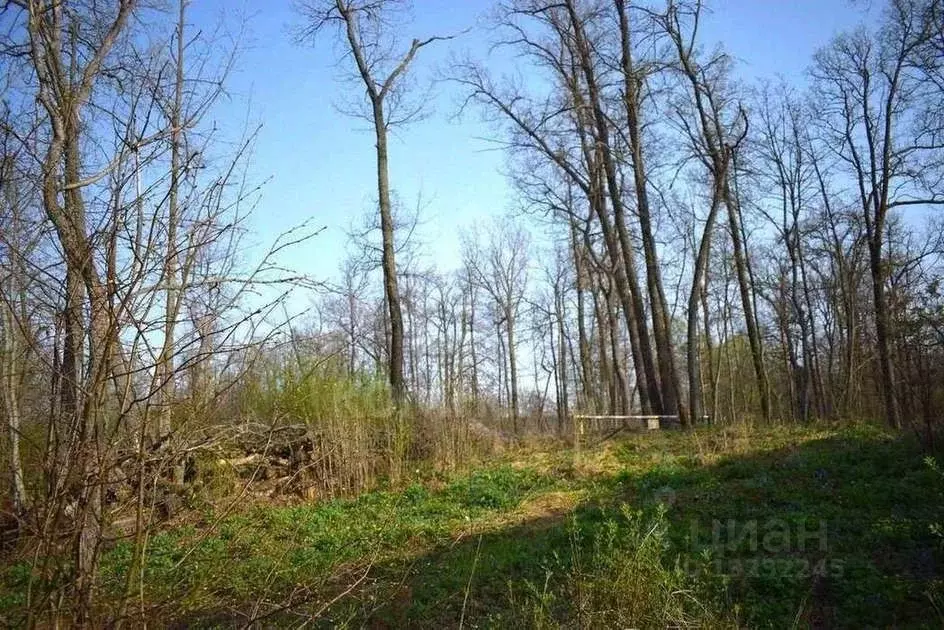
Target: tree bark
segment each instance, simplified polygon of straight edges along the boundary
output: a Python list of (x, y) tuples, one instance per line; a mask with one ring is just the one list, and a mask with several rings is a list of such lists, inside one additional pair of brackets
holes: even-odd
[(743, 240), (743, 230), (740, 213), (739, 201), (731, 189), (729, 179), (725, 178), (722, 184), (725, 202), (728, 212), (728, 225), (732, 240), (733, 255), (736, 275), (751, 353), (752, 361), (757, 382), (763, 419), (768, 422), (771, 418), (771, 412), (769, 398), (769, 389), (763, 357), (763, 348), (754, 308), (753, 285), (749, 277), (747, 257)]
[(664, 413), (661, 385), (655, 368), (644, 304), (639, 287), (634, 252), (625, 219), (625, 211), (612, 152), (609, 135), (609, 123), (605, 115), (588, 42), (585, 35), (582, 21), (576, 10), (573, 0), (564, 0), (572, 25), (576, 52), (587, 89), (587, 94), (595, 128), (596, 143), (601, 159), (606, 187), (613, 210), (620, 255), (612, 258), (614, 265), (624, 264), (625, 270), (624, 277), (634, 322), (630, 326), (635, 326), (639, 356), (645, 376), (649, 402), (655, 412), (660, 414)]
[(374, 124), (376, 137), (377, 181), (382, 241), (382, 267), (390, 327), (390, 345), (388, 363), (389, 379), (394, 402), (398, 407), (404, 402), (405, 390), (403, 372), (403, 343), (404, 333), (395, 259), (394, 226), (389, 185), (387, 131), (382, 102), (376, 99), (373, 103)]
[[(687, 324), (687, 360), (689, 391), (689, 403), (693, 421), (697, 421), (703, 414), (703, 394), (701, 382), (700, 355), (701, 350), (698, 333), (698, 303), (707, 292), (707, 269), (714, 226), (721, 203), (721, 183), (716, 181), (712, 188), (712, 199), (699, 242), (694, 266), (692, 283), (688, 301)], [(707, 309), (705, 315), (706, 334), (708, 328)]]
[(644, 79), (635, 70), (632, 54), (630, 26), (624, 0), (614, 0), (619, 19), (624, 97), (632, 171), (636, 197), (637, 212), (643, 245), (647, 282), (661, 386), (661, 394), (664, 411), (677, 413), (683, 426), (688, 425), (685, 409), (679, 394), (679, 380), (675, 365), (675, 353), (655, 239), (653, 234), (641, 124), (641, 90)]
[[(28, 503), (20, 452), (20, 431), (21, 424), (19, 383), (21, 382), (19, 360), (20, 351), (15, 318), (9, 304), (5, 303), (0, 306), (0, 362), (0, 399), (4, 403), (9, 445), (10, 487), (13, 511), (18, 518), (22, 516)], [(9, 284), (11, 288), (9, 295), (14, 295), (12, 288), (14, 274), (11, 270)]]

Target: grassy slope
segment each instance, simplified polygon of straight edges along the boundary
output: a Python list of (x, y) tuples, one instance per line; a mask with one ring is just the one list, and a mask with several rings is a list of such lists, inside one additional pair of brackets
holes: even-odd
[[(665, 627), (665, 623), (762, 627), (941, 627), (941, 540), (931, 532), (931, 524), (944, 521), (944, 478), (925, 464), (915, 442), (870, 428), (835, 429), (778, 429), (753, 432), (746, 429), (628, 436), (589, 449), (575, 468), (570, 452), (535, 453), (454, 479), (414, 485), (401, 492), (374, 492), (353, 500), (290, 507), (248, 506), (207, 533), (212, 515), (152, 538), (146, 576), (148, 601), (159, 606), (150, 617), (205, 626), (239, 624), (247, 613), (264, 615), (263, 624), (291, 625), (316, 610), (325, 625), (450, 627), (462, 620), (467, 627), (558, 626)], [(102, 578), (107, 592), (117, 592), (128, 563), (128, 548), (121, 544), (106, 554)], [(6, 606), (15, 607), (22, 569), (6, 570)], [(294, 610), (279, 609), (290, 601)]]

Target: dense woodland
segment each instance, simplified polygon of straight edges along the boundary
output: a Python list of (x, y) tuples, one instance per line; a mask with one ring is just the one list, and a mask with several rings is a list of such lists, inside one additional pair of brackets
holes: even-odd
[[(314, 278), (279, 262), (284, 252), (318, 246), (318, 217), (278, 237), (255, 261), (241, 255), (250, 214), (266, 200), (252, 173), (253, 128), (229, 137), (215, 124), (214, 110), (240, 57), (238, 36), (192, 29), (186, 1), (7, 0), (0, 11), (0, 377), (5, 545), (33, 553), (27, 621), (121, 619), (135, 614), (151, 532), (195, 494), (218, 492), (238, 502), (255, 483), (310, 498), (350, 494), (402, 478), (417, 461), (448, 469), (530, 438), (570, 440), (573, 414), (674, 416), (681, 424), (802, 423), (873, 420), (932, 440), (944, 409), (944, 219), (944, 4), (939, 0), (889, 0), (871, 22), (824, 43), (811, 60), (805, 92), (776, 78), (745, 83), (721, 42), (706, 41), (698, 27), (707, 7), (697, 0), (505, 0), (492, 7), (483, 33), (410, 33), (409, 7), (393, 0), (299, 0), (294, 35), (299, 46), (330, 39), (353, 82), (324, 87), (343, 91), (375, 135), (376, 202), (334, 278)], [(435, 268), (422, 253), (414, 215), (398, 202), (387, 168), (398, 152), (392, 129), (422, 123), (423, 74), (437, 74), (433, 89), (453, 92), (462, 116), (485, 117), (504, 148), (517, 200), (512, 211), (463, 234), (460, 268)], [(133, 543), (132, 559), (114, 606), (99, 605), (101, 556), (119, 534)], [(488, 61), (460, 54), (462, 37), (487, 37), (498, 52), (512, 55), (528, 82), (491, 71)], [(221, 490), (213, 471), (218, 460), (250, 472)], [(456, 48), (446, 69), (422, 63), (429, 47)], [(283, 304), (299, 292), (315, 301), (311, 312), (290, 316)]]

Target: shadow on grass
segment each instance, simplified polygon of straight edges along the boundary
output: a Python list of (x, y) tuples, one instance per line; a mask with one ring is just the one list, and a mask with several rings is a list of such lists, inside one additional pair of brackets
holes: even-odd
[[(944, 520), (944, 479), (923, 462), (919, 447), (910, 439), (864, 429), (846, 431), (836, 436), (745, 455), (725, 457), (706, 467), (690, 456), (668, 457), (660, 464), (638, 475), (627, 471), (593, 481), (585, 502), (567, 513), (546, 515), (508, 528), (471, 536), (413, 559), (375, 567), (370, 582), (329, 611), (324, 623), (374, 627), (456, 627), (462, 617), (467, 627), (530, 625), (525, 608), (539, 603), (544, 594), (557, 592), (556, 605), (548, 611), (551, 620), (571, 626), (576, 618), (567, 583), (603, 528), (620, 526), (619, 506), (626, 505), (654, 512), (658, 503), (666, 505), (667, 537), (666, 564), (678, 561), (682, 569), (707, 566), (716, 578), (726, 576), (725, 608), (738, 609), (738, 621), (751, 627), (941, 627), (943, 620), (933, 601), (942, 579), (941, 541), (930, 531), (930, 524)], [(629, 465), (636, 456), (631, 442), (616, 450), (618, 459)]]

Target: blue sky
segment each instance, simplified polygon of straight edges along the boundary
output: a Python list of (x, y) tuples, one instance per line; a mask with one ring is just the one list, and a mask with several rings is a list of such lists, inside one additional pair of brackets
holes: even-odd
[[(266, 243), (282, 231), (307, 220), (326, 227), (323, 233), (282, 261), (320, 279), (333, 276), (348, 244), (344, 230), (371, 208), (375, 194), (373, 136), (366, 123), (338, 112), (334, 105), (355, 87), (341, 80), (348, 67), (337, 64), (341, 49), (332, 43), (330, 33), (313, 47), (294, 44), (290, 30), (300, 19), (289, 0), (237, 3), (232, 0), (194, 0), (189, 14), (192, 27), (207, 28), (223, 15), (233, 21), (238, 13), (248, 16), (248, 48), (241, 56), (229, 87), (234, 97), (215, 112), (221, 123), (238, 127), (247, 119), (262, 123), (250, 171), (255, 180), (268, 179), (253, 225), (253, 242)], [(505, 156), (486, 140), (497, 132), (472, 113), (455, 120), (458, 96), (445, 84), (437, 92), (430, 117), (396, 133), (391, 142), (391, 182), (404, 204), (412, 207), (421, 194), (425, 204), (422, 240), (428, 244), (431, 260), (446, 270), (458, 262), (458, 230), (510, 210), (514, 197), (502, 174)], [(833, 34), (862, 22), (867, 5), (846, 0), (716, 0), (704, 22), (703, 43), (720, 42), (738, 60), (737, 71), (744, 80), (780, 75), (799, 86), (804, 83), (804, 71), (814, 50), (827, 42)], [(423, 50), (414, 67), (419, 78), (428, 77), (453, 53), (468, 51), (487, 60), (489, 35), (481, 20), (493, 4), (490, 0), (415, 0), (413, 28), (408, 37), (472, 30), (456, 40)], [(495, 72), (507, 71), (506, 61), (497, 60)]]

